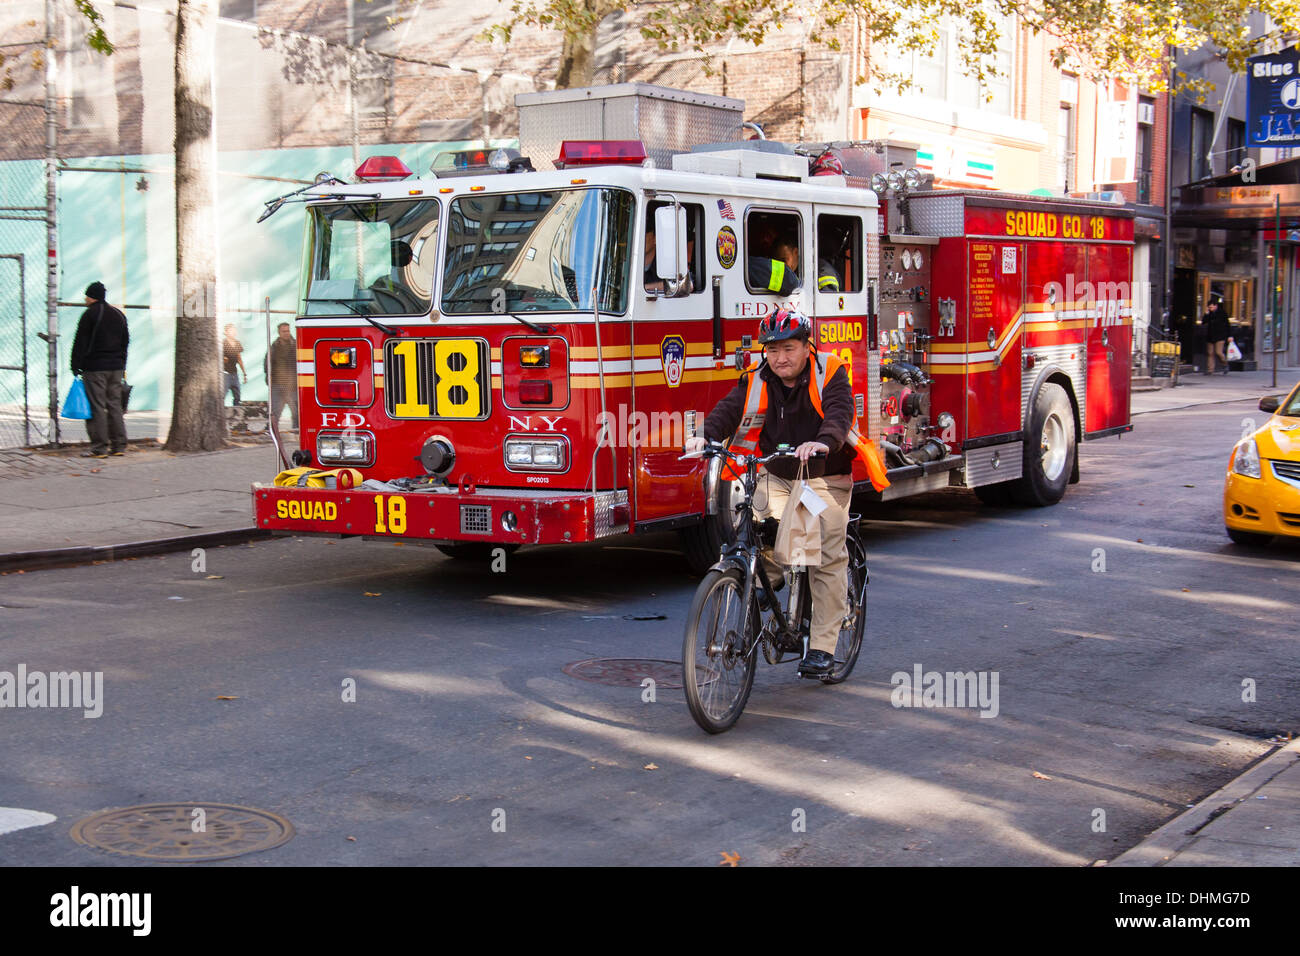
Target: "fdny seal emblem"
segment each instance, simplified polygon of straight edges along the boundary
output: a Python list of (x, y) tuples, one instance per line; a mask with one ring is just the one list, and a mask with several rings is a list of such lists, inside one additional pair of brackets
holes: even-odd
[(716, 251), (719, 263), (724, 269), (729, 269), (735, 264), (738, 248), (738, 240), (733, 228), (724, 225), (718, 232), (716, 242)]
[(669, 387), (676, 387), (681, 384), (685, 367), (686, 349), (684, 339), (678, 335), (670, 335), (663, 339), (661, 345), (661, 360), (665, 378)]

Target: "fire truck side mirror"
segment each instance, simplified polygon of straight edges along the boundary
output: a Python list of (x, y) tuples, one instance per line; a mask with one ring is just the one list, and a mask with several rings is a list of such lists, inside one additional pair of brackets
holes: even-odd
[(675, 283), (688, 273), (686, 223), (685, 210), (677, 203), (672, 206), (664, 206), (655, 210), (655, 259), (657, 276), (667, 283)]

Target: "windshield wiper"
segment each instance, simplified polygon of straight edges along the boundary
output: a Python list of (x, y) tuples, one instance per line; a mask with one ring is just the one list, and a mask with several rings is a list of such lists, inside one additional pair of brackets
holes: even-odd
[(555, 327), (550, 325), (544, 325), (540, 326), (522, 318), (522, 317), (513, 313), (505, 313), (538, 335), (546, 335), (555, 331)]
[(341, 304), (379, 330), (390, 336), (397, 337), (404, 335), (402, 330), (388, 326), (374, 319), (370, 314), (363, 312), (352, 304), (350, 300), (340, 298), (308, 297), (304, 301), (311, 302), (329, 302)]

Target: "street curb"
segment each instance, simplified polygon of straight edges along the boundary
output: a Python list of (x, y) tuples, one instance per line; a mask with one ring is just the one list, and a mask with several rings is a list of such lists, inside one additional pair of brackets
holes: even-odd
[(1223, 787), (1155, 831), (1137, 845), (1107, 863), (1107, 867), (1122, 866), (1163, 866), (1198, 839), (1203, 827), (1249, 797), (1300, 760), (1300, 739), (1279, 748)]
[(1148, 410), (1137, 412), (1132, 412), (1130, 417), (1134, 418), (1140, 415), (1146, 415), (1172, 411), (1183, 410), (1210, 405), (1232, 404), (1245, 401), (1257, 401), (1257, 399), (1249, 396), (1239, 398), (1208, 400), (1201, 402), (1193, 402), (1189, 404)]
[(274, 537), (275, 533), (255, 526), (224, 531), (208, 532), (169, 538), (140, 541), (113, 545), (87, 546), (8, 553), (0, 555), (0, 573), (22, 570), (26, 571), (163, 554), (200, 547), (216, 547), (239, 544)]

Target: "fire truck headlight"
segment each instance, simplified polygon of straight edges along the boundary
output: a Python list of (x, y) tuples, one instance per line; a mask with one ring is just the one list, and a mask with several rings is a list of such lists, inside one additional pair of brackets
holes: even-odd
[(541, 467), (559, 467), (561, 458), (559, 443), (535, 443), (533, 450), (534, 465)]
[(506, 439), (504, 450), (507, 467), (516, 470), (564, 471), (567, 467), (567, 444), (564, 440), (548, 439), (544, 440), (528, 439)]
[(321, 434), (317, 440), (317, 459), (321, 464), (342, 463), (368, 465), (373, 463), (374, 437), (368, 432)]
[(1261, 478), (1261, 465), (1256, 443), (1253, 438), (1249, 438), (1239, 444), (1234, 456), (1232, 470), (1237, 474), (1255, 478)]

